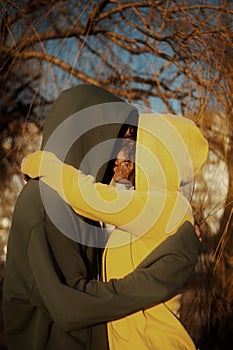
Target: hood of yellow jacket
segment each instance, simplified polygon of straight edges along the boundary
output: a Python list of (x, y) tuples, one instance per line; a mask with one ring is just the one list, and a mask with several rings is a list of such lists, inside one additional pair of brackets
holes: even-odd
[(177, 116), (170, 114), (139, 114), (139, 120), (137, 138), (136, 161), (136, 186), (137, 190), (157, 189), (173, 191), (182, 190), (182, 188), (191, 185), (194, 177), (206, 161), (208, 154), (208, 143), (194, 122), (181, 116)]

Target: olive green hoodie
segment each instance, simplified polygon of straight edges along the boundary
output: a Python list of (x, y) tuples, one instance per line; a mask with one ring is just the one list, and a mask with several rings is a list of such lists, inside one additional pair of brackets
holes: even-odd
[[(101, 237), (102, 231), (97, 222), (86, 220), (78, 215), (50, 188), (36, 180), (30, 180), (20, 194), (15, 209), (9, 238), (3, 299), (5, 328), (9, 349), (25, 350), (50, 349), (90, 349), (103, 350), (107, 348), (105, 325), (100, 323), (118, 319), (146, 307), (165, 301), (181, 288), (188, 279), (193, 270), (198, 254), (199, 242), (190, 223), (185, 223), (176, 235), (171, 236), (142, 262), (133, 273), (120, 280), (113, 279), (106, 284), (90, 278), (97, 278), (99, 249), (104, 243)], [(101, 170), (97, 172), (99, 164), (95, 156), (88, 159), (88, 152), (96, 143), (116, 138), (121, 130), (122, 124), (128, 122), (132, 118), (137, 121), (137, 114), (134, 109), (105, 90), (91, 85), (80, 85), (62, 93), (51, 108), (46, 119), (42, 149), (48, 149), (70, 164), (77, 166), (106, 182), (111, 180), (104, 176), (108, 161), (112, 156), (113, 148), (107, 149)], [(72, 116), (71, 121), (76, 120), (76, 129), (68, 123)], [(59, 127), (62, 123), (64, 127), (61, 132)], [(116, 114), (120, 122), (114, 121)], [(77, 135), (81, 135), (81, 139), (76, 140)]]

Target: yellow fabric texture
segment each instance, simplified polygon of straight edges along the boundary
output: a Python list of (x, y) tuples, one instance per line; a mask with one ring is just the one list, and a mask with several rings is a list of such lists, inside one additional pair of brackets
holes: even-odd
[[(182, 186), (191, 182), (206, 160), (208, 152), (208, 145), (206, 140), (193, 122), (185, 118), (172, 115), (141, 114), (139, 118), (136, 153), (136, 171), (135, 190), (122, 190), (95, 182), (94, 177), (83, 174), (78, 170), (61, 162), (50, 152), (37, 152), (25, 159), (22, 165), (22, 171), (32, 177), (41, 176), (41, 180), (57, 191), (73, 208), (76, 212), (95, 220), (106, 222), (116, 226), (111, 235), (104, 252), (103, 275), (105, 281), (115, 278), (121, 278), (130, 272), (157, 246), (169, 235), (175, 233), (184, 221), (194, 222), (189, 201), (183, 196), (180, 190)], [(113, 322), (108, 322), (108, 336), (111, 350), (151, 349), (164, 350), (194, 350), (195, 346), (192, 340), (178, 319), (180, 303), (180, 294), (168, 301)]]

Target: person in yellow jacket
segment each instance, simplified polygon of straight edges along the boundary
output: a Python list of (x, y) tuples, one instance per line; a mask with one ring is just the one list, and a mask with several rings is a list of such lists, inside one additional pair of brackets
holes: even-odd
[[(115, 226), (105, 248), (103, 260), (103, 277), (105, 281), (115, 278), (120, 278), (133, 271), (148, 254), (170, 235), (174, 234), (185, 221), (194, 222), (192, 211), (189, 200), (184, 194), (195, 176), (206, 160), (208, 152), (208, 145), (206, 140), (193, 122), (181, 116), (153, 114), (140, 114), (138, 124), (135, 161), (135, 190), (123, 190), (96, 182), (94, 178), (67, 164), (63, 163), (51, 152), (37, 152), (25, 158), (22, 164), (22, 172), (33, 178), (40, 176), (43, 182), (58, 192), (62, 198), (68, 202), (76, 212), (91, 219), (110, 223)], [(180, 294), (170, 300), (134, 314), (108, 323), (108, 334), (110, 350), (152, 349), (163, 350), (194, 350), (195, 346), (192, 340), (179, 320)]]

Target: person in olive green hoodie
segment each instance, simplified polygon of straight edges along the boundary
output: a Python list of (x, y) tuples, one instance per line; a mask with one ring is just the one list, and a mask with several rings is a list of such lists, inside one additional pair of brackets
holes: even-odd
[[(105, 240), (99, 223), (76, 214), (52, 189), (37, 180), (30, 180), (24, 187), (16, 203), (9, 237), (5, 275), (3, 289), (3, 306), (4, 326), (9, 350), (70, 349), (108, 350), (106, 322), (118, 319), (149, 306), (165, 301), (181, 289), (190, 277), (197, 260), (199, 245), (199, 241), (191, 224), (186, 222), (177, 233), (166, 240), (147, 257), (135, 270), (123, 279), (113, 279), (106, 283), (97, 280), (100, 273), (100, 260)], [(137, 112), (126, 103), (103, 89), (91, 85), (81, 84), (62, 93), (49, 110), (44, 127), (42, 149), (48, 149), (73, 166), (79, 167), (97, 177), (100, 181), (108, 183), (112, 175), (106, 170), (108, 161), (113, 156), (111, 147), (105, 147), (105, 154), (101, 151), (98, 157), (94, 156), (88, 159), (89, 152), (96, 144), (117, 138), (123, 125), (137, 118)], [(107, 157), (97, 175), (96, 170), (99, 166), (95, 159)], [(52, 138), (54, 132), (60, 125), (64, 126), (59, 137)], [(70, 118), (75, 121), (75, 127), (70, 128)], [(118, 122), (114, 121), (117, 114)], [(70, 137), (71, 141), (66, 141)]]

